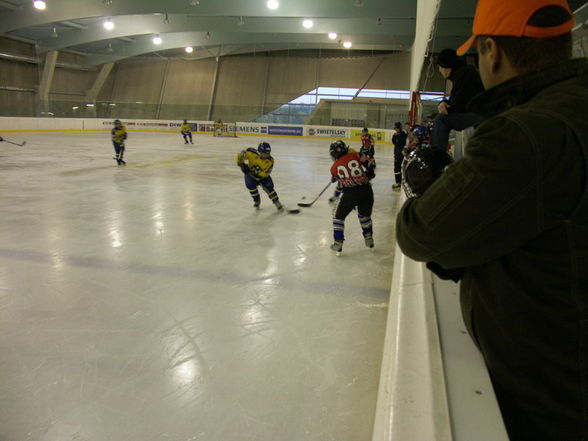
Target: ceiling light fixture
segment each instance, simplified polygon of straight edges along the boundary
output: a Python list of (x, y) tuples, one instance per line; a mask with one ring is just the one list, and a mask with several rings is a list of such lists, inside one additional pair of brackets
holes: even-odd
[(103, 25), (105, 29), (110, 31), (110, 30), (114, 29), (114, 24), (109, 16), (108, 19), (105, 21), (104, 21)]
[(162, 40), (158, 33), (153, 38), (152, 40), (155, 45), (160, 45), (162, 42)]
[(352, 42), (350, 41), (345, 41), (343, 44), (344, 47), (348, 49), (352, 47)]
[(307, 29), (308, 29), (312, 28), (314, 24), (313, 20), (309, 19), (304, 19), (303, 22), (303, 27)]
[(266, 4), (266, 6), (270, 9), (274, 10), (278, 8), (279, 7), (279, 3), (278, 0), (268, 0)]
[(193, 47), (191, 46), (187, 46), (186, 48), (185, 46), (185, 51), (188, 53), (192, 53), (193, 51)]
[(334, 32), (330, 32), (328, 35), (329, 39), (333, 40), (337, 38), (338, 34)]
[(33, 2), (33, 6), (37, 9), (41, 10), (45, 10), (46, 9), (46, 5), (45, 1), (41, 0), (36, 0)]

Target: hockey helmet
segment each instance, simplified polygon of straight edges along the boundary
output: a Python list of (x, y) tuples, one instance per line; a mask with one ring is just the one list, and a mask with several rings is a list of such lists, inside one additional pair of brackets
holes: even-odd
[(270, 155), (271, 153), (271, 148), (270, 144), (266, 142), (263, 142), (259, 144), (257, 149), (260, 154), (266, 154)]
[(428, 130), (426, 126), (425, 126), (418, 125), (413, 128), (412, 135), (414, 137), (416, 137), (422, 140), (428, 136)]
[(335, 160), (343, 156), (348, 153), (348, 147), (343, 141), (339, 140), (337, 140), (330, 145), (330, 149), (329, 149), (331, 157)]
[(115, 119), (117, 120), (114, 120), (114, 125), (117, 127), (121, 126), (122, 124), (120, 120), (119, 119)]
[(362, 133), (368, 133), (369, 132), (368, 128), (366, 128), (364, 127), (362, 131)]

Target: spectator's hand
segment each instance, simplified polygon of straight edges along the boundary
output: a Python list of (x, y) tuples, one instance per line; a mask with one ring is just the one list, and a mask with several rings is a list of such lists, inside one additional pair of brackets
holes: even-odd
[(449, 166), (453, 161), (451, 157), (446, 151), (433, 147), (427, 146), (414, 151), (404, 160), (402, 168), (402, 182), (405, 193), (408, 198), (421, 196), (441, 175), (447, 166)]
[(458, 284), (463, 275), (464, 270), (461, 268), (450, 269), (450, 270), (444, 268), (440, 265), (435, 262), (431, 261), (426, 263), (426, 267), (440, 278), (444, 280), (451, 280)]
[(445, 102), (441, 102), (438, 106), (438, 110), (440, 114), (442, 114), (447, 115), (450, 106)]

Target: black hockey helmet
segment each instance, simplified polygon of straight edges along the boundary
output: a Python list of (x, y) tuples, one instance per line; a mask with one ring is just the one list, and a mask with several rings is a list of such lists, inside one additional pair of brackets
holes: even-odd
[(264, 154), (271, 154), (271, 147), (269, 143), (265, 142), (261, 142), (258, 146), (257, 149), (259, 153)]
[(117, 120), (114, 120), (114, 126), (116, 126), (117, 127), (122, 125), (121, 121), (119, 119), (115, 119)]
[(348, 147), (343, 141), (339, 140), (337, 140), (330, 145), (330, 149), (329, 149), (331, 157), (335, 160), (343, 156), (348, 153)]

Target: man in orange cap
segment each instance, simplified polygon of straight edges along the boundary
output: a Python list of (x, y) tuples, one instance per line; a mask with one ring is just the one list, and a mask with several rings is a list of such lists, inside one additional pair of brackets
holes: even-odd
[[(478, 47), (480, 75), (486, 91), (476, 97), (469, 107), (485, 116), (466, 146), (464, 158), (450, 165), (420, 196), (408, 199), (399, 212), (397, 220), (397, 240), (404, 253), (417, 260), (424, 261), (441, 276), (461, 281), (461, 308), (466, 326), (485, 359), (511, 441), (588, 441), (588, 59), (571, 59), (573, 18), (566, 0), (479, 0), (473, 24), (473, 35), (456, 53), (463, 54), (472, 46)], [(418, 172), (434, 165), (422, 164), (413, 171)]]

